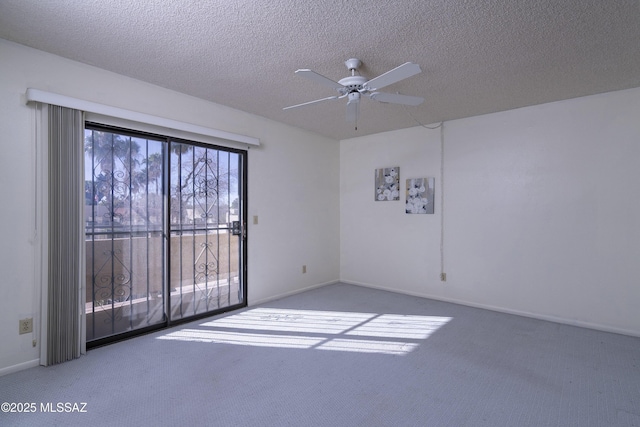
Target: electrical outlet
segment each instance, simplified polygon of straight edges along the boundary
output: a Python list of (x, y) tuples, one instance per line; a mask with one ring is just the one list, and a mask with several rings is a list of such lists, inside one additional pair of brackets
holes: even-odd
[(446, 273), (442, 272), (440, 275), (440, 280), (444, 282), (446, 282)]
[(304, 275), (307, 271), (307, 267), (308, 266), (304, 265), (302, 267), (302, 272)]
[(24, 319), (19, 320), (19, 334), (23, 334), (30, 333), (33, 331), (33, 318), (28, 318)]

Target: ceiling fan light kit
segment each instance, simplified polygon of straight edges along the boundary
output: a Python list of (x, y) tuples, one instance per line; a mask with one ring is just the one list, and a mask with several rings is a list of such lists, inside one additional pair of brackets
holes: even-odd
[(407, 62), (371, 80), (355, 74), (362, 63), (358, 58), (351, 58), (345, 61), (345, 65), (352, 75), (341, 79), (337, 82), (308, 69), (300, 69), (295, 72), (296, 74), (337, 91), (337, 95), (286, 107), (283, 110), (305, 106), (329, 100), (348, 98), (347, 105), (346, 118), (348, 122), (356, 122), (358, 117), (360, 99), (362, 94), (378, 102), (415, 106), (420, 105), (425, 99), (421, 97), (381, 92), (377, 90), (422, 72), (418, 64)]

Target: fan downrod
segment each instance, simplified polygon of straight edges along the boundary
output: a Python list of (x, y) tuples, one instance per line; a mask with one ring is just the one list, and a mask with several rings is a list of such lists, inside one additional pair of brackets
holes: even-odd
[(362, 63), (359, 59), (352, 58), (345, 61), (345, 65), (351, 72), (351, 76), (343, 78), (338, 82), (346, 88), (347, 93), (359, 92), (359, 91), (363, 90), (363, 85), (367, 80), (364, 76), (355, 75), (355, 73)]

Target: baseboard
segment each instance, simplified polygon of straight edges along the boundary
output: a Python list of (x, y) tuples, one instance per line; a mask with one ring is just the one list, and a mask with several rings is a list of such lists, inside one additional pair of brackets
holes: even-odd
[(498, 312), (526, 317), (584, 328), (636, 337), (640, 337), (640, 331), (631, 330), (572, 319), (565, 318), (511, 309), (503, 307), (489, 305), (435, 295), (407, 291), (359, 282), (346, 280), (341, 280), (338, 282), (359, 286), (391, 292), (456, 304)]
[(0, 369), (0, 377), (34, 367), (40, 366), (40, 359), (35, 359), (30, 361), (26, 362)]
[(290, 291), (254, 301), (249, 302), (247, 306), (254, 306), (275, 300), (290, 296), (307, 291), (325, 286), (335, 284), (341, 282), (338, 280), (331, 281), (312, 285)]

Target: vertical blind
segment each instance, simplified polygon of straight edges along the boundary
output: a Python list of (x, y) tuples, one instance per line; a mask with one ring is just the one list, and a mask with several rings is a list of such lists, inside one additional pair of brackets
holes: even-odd
[(83, 297), (85, 268), (84, 263), (85, 251), (84, 247), (83, 216), (84, 175), (83, 134), (84, 123), (83, 112), (63, 107), (48, 105), (48, 112), (48, 223), (49, 234), (48, 238), (47, 329), (47, 344), (46, 365), (64, 362), (79, 357), (82, 351), (83, 333)]

